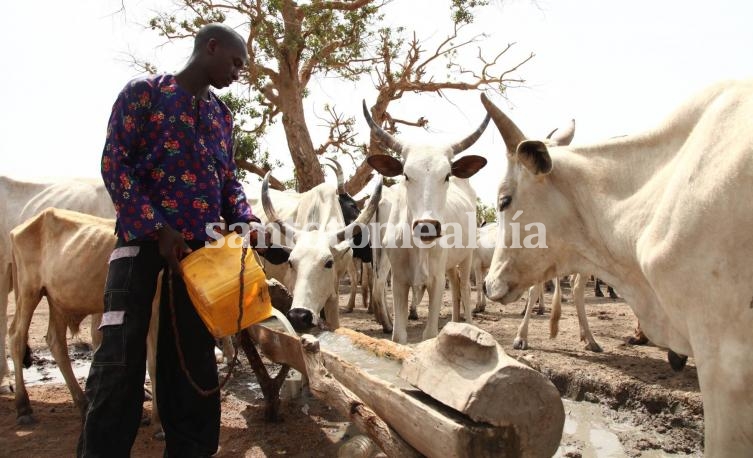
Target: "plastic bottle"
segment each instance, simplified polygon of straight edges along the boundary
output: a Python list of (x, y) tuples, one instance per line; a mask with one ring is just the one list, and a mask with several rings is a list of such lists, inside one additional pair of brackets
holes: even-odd
[(351, 438), (342, 445), (338, 450), (337, 457), (340, 458), (369, 458), (377, 452), (378, 448), (368, 436), (362, 435), (358, 435)]

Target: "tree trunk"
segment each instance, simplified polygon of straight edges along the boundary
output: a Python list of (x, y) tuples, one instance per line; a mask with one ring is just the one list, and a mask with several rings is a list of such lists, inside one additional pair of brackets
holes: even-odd
[(290, 153), (294, 166), (298, 192), (304, 192), (324, 182), (324, 175), (319, 163), (304, 116), (302, 102), (299, 97), (286, 97), (282, 93), (281, 95), (286, 101), (286, 108), (282, 120)]

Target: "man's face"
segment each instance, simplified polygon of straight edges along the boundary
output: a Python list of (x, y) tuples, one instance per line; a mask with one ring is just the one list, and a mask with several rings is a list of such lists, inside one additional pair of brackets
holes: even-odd
[(248, 63), (249, 59), (245, 46), (240, 40), (236, 41), (228, 40), (225, 44), (213, 39), (208, 44), (210, 59), (208, 69), (210, 84), (214, 87), (220, 89), (228, 86), (233, 82), (238, 80), (240, 72)]

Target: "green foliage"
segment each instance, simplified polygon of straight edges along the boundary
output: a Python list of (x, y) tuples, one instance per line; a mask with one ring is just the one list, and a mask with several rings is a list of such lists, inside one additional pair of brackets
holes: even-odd
[(496, 211), (493, 206), (489, 206), (483, 203), (480, 198), (477, 197), (476, 208), (476, 219), (479, 226), (483, 223), (488, 223), (496, 221)]
[(473, 15), (471, 11), (473, 9), (482, 6), (487, 6), (490, 2), (487, 0), (452, 0), (451, 13), (454, 22), (459, 25), (473, 23)]

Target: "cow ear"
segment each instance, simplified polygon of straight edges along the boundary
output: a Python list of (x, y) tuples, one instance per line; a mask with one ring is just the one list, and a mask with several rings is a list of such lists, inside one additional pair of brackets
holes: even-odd
[(534, 175), (551, 173), (552, 168), (552, 162), (546, 146), (542, 141), (527, 140), (522, 142), (518, 145), (516, 154), (519, 161)]
[(274, 265), (278, 265), (288, 261), (291, 252), (290, 248), (274, 244), (259, 254), (269, 262)]
[(400, 161), (388, 155), (381, 154), (377, 154), (368, 157), (367, 160), (368, 164), (382, 175), (388, 177), (394, 177), (403, 173), (403, 166)]
[(487, 164), (487, 160), (483, 157), (475, 155), (467, 155), (453, 162), (452, 161), (451, 170), (453, 176), (463, 179), (469, 178), (475, 174)]
[(331, 251), (334, 257), (338, 259), (342, 258), (351, 249), (350, 240), (351, 239), (347, 239), (340, 242), (331, 247)]

